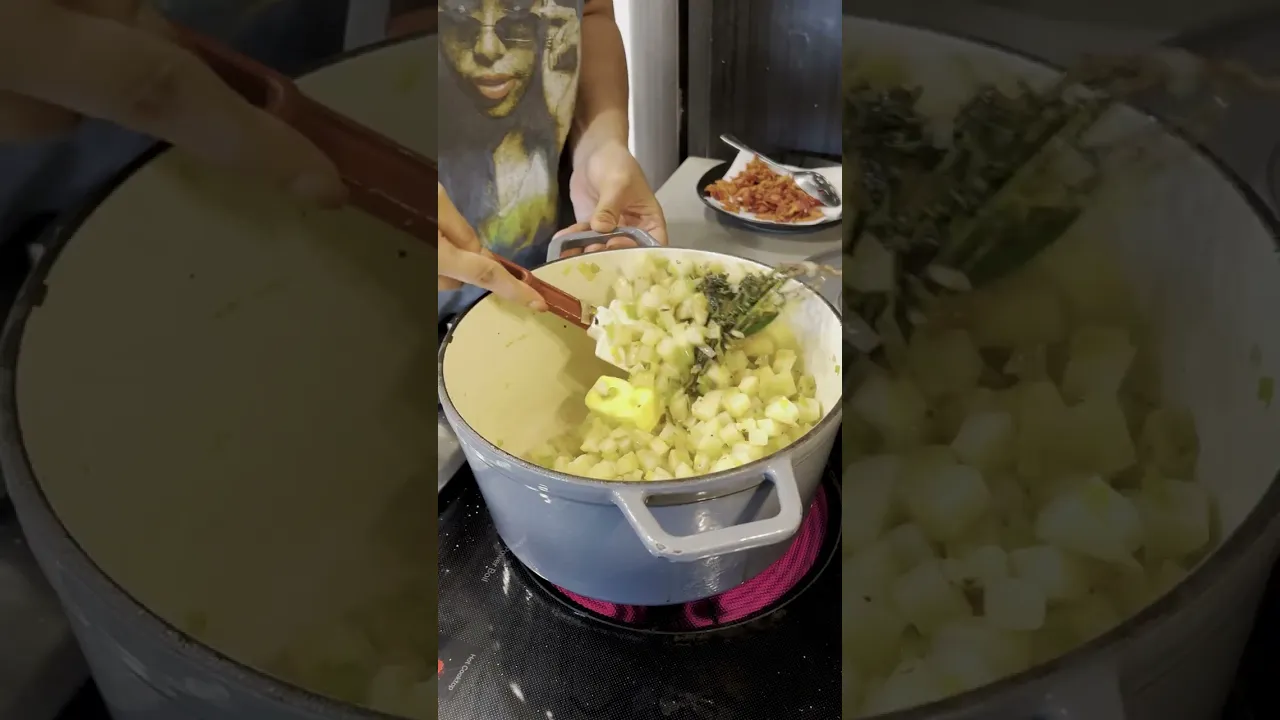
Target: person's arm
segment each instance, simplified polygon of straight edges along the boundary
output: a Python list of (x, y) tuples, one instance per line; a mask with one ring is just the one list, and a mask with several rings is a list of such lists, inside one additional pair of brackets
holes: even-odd
[(615, 20), (612, 0), (585, 0), (581, 32), (582, 53), (577, 103), (570, 141), (572, 145), (575, 165), (604, 143), (619, 142), (624, 146), (628, 144), (629, 125), (628, 114), (629, 92), (626, 57), (621, 35)]

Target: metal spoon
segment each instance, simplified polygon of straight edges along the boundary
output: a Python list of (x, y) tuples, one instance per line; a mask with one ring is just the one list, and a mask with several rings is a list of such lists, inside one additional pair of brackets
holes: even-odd
[(730, 134), (721, 134), (720, 139), (727, 144), (741, 151), (751, 153), (779, 173), (790, 175), (800, 188), (829, 207), (839, 207), (842, 203), (840, 195), (834, 187), (822, 174), (807, 170), (791, 169), (774, 161), (746, 145)]

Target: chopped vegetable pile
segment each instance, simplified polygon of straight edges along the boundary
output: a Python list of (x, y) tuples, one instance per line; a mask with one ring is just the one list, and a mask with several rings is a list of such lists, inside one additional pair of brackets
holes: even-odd
[[(1102, 181), (1101, 149), (1081, 140), (1107, 107), (1152, 80), (1109, 67), (1082, 68), (1046, 89), (1009, 93), (981, 87), (941, 131), (916, 111), (921, 90), (852, 81), (846, 99), (845, 148), (854, 165), (856, 221), (846, 223), (846, 309), (874, 326), (883, 344), (857, 363), (862, 382), (849, 393), (845, 430), (842, 629), (846, 694), (866, 717), (918, 705), (981, 686), (1053, 658), (1119, 624), (1172, 588), (1215, 545), (1217, 520), (1210, 493), (1195, 477), (1199, 446), (1191, 412), (1165, 404), (1152, 363), (1153, 341), (1128, 312), (1083, 312), (1110, 303), (1093, 276), (1034, 275), (1043, 251), (1066, 233)], [(1097, 92), (1075, 93), (1082, 80)]]
[(903, 351), (880, 359), (848, 400), (843, 508), (843, 671), (863, 715), (874, 715), (935, 700), (997, 680), (1059, 655), (1118, 624), (1166, 592), (1212, 547), (1216, 531), (1211, 495), (1195, 478), (1199, 442), (1190, 412), (1153, 402), (1139, 363), (1143, 335), (1124, 325), (1065, 322), (1054, 293), (1028, 283), (1010, 283), (989, 294), (956, 298), (957, 311), (919, 327)]
[(591, 413), (579, 427), (533, 450), (530, 461), (561, 472), (604, 480), (642, 481), (684, 478), (731, 469), (780, 450), (807, 433), (823, 414), (813, 377), (804, 373), (795, 338), (783, 322), (775, 322), (787, 299), (781, 288), (790, 276), (776, 272), (749, 272), (744, 265), (699, 264), (692, 261), (649, 258), (613, 282), (609, 304), (598, 308), (591, 332), (598, 344), (597, 352), (630, 372), (627, 380), (602, 377), (584, 399)]

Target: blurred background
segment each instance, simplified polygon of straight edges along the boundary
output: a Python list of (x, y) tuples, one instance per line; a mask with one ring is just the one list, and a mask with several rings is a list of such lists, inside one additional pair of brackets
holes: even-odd
[[(613, 0), (631, 66), (631, 146), (654, 187), (662, 186), (690, 158), (728, 159), (732, 154), (717, 138), (727, 132), (796, 166), (840, 162), (840, 64), (842, 47), (837, 0)], [(1260, 70), (1280, 68), (1280, 0), (843, 0), (843, 13), (913, 24), (990, 41), (1062, 64), (1084, 53), (1132, 50), (1213, 29), (1202, 41), (1226, 55), (1243, 57)], [(23, 545), (0, 486), (0, 720), (90, 720), (104, 717), (61, 613)], [(433, 0), (155, 0), (171, 17), (226, 39), (284, 72), (299, 73), (341, 53), (383, 41), (395, 18), (433, 6)], [(0, 147), (0, 188), (11, 201), (0, 206), (0, 307), (6, 307), (26, 272), (28, 252), (51, 222), (143, 151), (150, 141), (89, 122), (79, 134), (28, 157)], [(1257, 152), (1257, 137), (1273, 138), (1280, 125), (1280, 105), (1268, 98), (1245, 98), (1221, 130), (1216, 150), (1251, 182), (1267, 186), (1275, 164), (1269, 154)], [(1280, 644), (1280, 599), (1273, 595), (1264, 608), (1228, 719), (1280, 717), (1280, 703), (1269, 691), (1280, 665), (1270, 656)], [(9, 186), (31, 178), (18, 170), (35, 162), (56, 168), (57, 181)]]

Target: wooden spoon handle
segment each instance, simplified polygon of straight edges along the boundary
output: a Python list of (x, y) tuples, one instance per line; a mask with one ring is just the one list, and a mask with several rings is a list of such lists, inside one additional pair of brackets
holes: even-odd
[(303, 134), (333, 161), (350, 191), (352, 204), (394, 226), (424, 240), (434, 242), (437, 229), (437, 198), (430, 194), (430, 185), (438, 184), (438, 169), (433, 161), (303, 95), (291, 79), (260, 63), (199, 33), (178, 26), (175, 30), (178, 40), (210, 66), (228, 85), (254, 105), (279, 118)]
[[(308, 138), (334, 162), (351, 192), (351, 203), (388, 223), (433, 245), (437, 244), (438, 222), (436, 197), (429, 195), (431, 185), (438, 184), (438, 169), (433, 161), (303, 95), (289, 78), (209, 38), (186, 29), (175, 28), (178, 40), (205, 61), (227, 84), (252, 103), (284, 121)], [(493, 256), (506, 270), (539, 293), (554, 313), (581, 328), (590, 327), (589, 308), (574, 297), (537, 278), (526, 269), (500, 256)]]
[(547, 304), (551, 312), (581, 329), (587, 329), (590, 325), (591, 312), (589, 306), (566, 292), (540, 279), (527, 269), (503, 257), (494, 255), (494, 259), (514, 276), (534, 289)]

